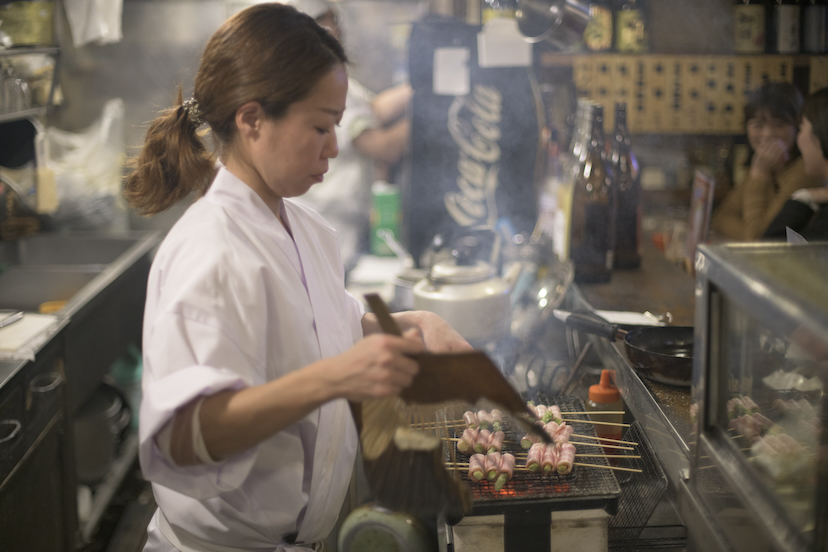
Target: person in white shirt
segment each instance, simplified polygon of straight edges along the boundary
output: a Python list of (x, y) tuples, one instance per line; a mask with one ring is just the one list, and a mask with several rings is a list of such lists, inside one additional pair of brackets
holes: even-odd
[[(258, 4), (237, 13), (218, 29), (205, 48), (195, 82), (193, 97), (161, 113), (151, 125), (124, 189), (131, 206), (148, 215), (159, 213), (194, 191), (201, 196), (174, 225), (156, 254), (149, 278), (143, 333), (144, 370), (139, 457), (143, 472), (152, 485), (158, 509), (149, 526), (145, 551), (315, 551), (334, 525), (349, 483), (358, 438), (347, 402), (395, 395), (411, 383), (419, 368), (409, 355), (423, 350), (460, 351), (471, 348), (444, 320), (431, 313), (413, 311), (393, 315), (404, 331), (403, 337), (381, 334), (378, 323), (344, 287), (344, 271), (334, 230), (316, 212), (293, 201), (321, 181), (338, 149), (334, 128), (344, 115), (347, 85), (346, 56), (337, 40), (308, 16), (282, 4)], [(197, 129), (207, 123), (218, 154), (217, 161)]]
[[(413, 95), (412, 87), (407, 82), (374, 94), (350, 75), (345, 114), (336, 129), (339, 153), (336, 159), (332, 159), (322, 184), (315, 186), (299, 200), (321, 214), (337, 231), (344, 263), (349, 269), (355, 265), (359, 256), (367, 251), (371, 200), (371, 184), (378, 180), (387, 180), (389, 168), (401, 159), (406, 149), (410, 132), (410, 120), (404, 116)], [(336, 7), (326, 0), (281, 0), (312, 17), (344, 44), (343, 34)]]

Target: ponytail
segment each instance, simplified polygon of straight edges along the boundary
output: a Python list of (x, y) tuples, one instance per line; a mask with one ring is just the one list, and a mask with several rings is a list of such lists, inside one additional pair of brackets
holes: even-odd
[(128, 165), (132, 170), (126, 180), (124, 194), (130, 206), (143, 215), (150, 216), (164, 211), (193, 192), (200, 196), (206, 192), (215, 175), (215, 160), (205, 144), (182, 101), (182, 92), (179, 87), (176, 106), (165, 110), (149, 125), (144, 145), (139, 155), (129, 160)]

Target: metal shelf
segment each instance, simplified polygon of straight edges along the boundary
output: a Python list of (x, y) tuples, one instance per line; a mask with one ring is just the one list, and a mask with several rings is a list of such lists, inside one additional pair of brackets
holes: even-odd
[(2, 50), (0, 50), (0, 57), (35, 54), (59, 55), (60, 51), (60, 48), (56, 46), (45, 46), (41, 47), (18, 47)]
[(35, 116), (45, 115), (48, 111), (49, 107), (38, 107), (11, 113), (0, 114), (0, 123), (15, 121)]

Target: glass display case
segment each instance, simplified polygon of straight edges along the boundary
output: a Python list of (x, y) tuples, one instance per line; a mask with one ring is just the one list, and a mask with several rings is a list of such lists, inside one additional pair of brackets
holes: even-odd
[(825, 551), (828, 520), (828, 488), (825, 422), (824, 384), (828, 378), (828, 244), (754, 244), (700, 246), (696, 259), (696, 318), (692, 404), (691, 467), (687, 484), (721, 546), (733, 551)]

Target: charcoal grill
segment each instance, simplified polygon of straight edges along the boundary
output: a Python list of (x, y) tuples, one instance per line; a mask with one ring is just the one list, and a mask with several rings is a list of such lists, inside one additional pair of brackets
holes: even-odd
[[(603, 510), (609, 515), (616, 515), (621, 489), (613, 470), (576, 465), (570, 474), (541, 474), (518, 469), (525, 463), (519, 456), (512, 479), (499, 491), (495, 491), (493, 483), (488, 481), (472, 481), (465, 466), (457, 466), (457, 475), (472, 492), (473, 500), (472, 508), (466, 517), (489, 516), (503, 516), (503, 538), (505, 551), (522, 551), (531, 550), (541, 552), (551, 550), (552, 512), (583, 510)], [(462, 419), (463, 412), (473, 407), (457, 404), (438, 411), (436, 415), (437, 422), (444, 424), (437, 433), (450, 437), (460, 437), (464, 428), (451, 422)], [(516, 454), (525, 453), (519, 443), (524, 433), (512, 418), (504, 416), (505, 440), (502, 451)], [(557, 404), (563, 412), (584, 412), (584, 404), (576, 398), (557, 398), (550, 404)], [(446, 465), (468, 462), (469, 455), (458, 452), (454, 446), (446, 446)], [(570, 422), (577, 434), (596, 437), (592, 423)], [(576, 445), (577, 454), (604, 454), (602, 447), (597, 445)], [(576, 462), (609, 466), (605, 458), (576, 458)], [(572, 420), (588, 420), (587, 416), (573, 414), (565, 417)], [(587, 439), (572, 437), (573, 442), (587, 442)]]

